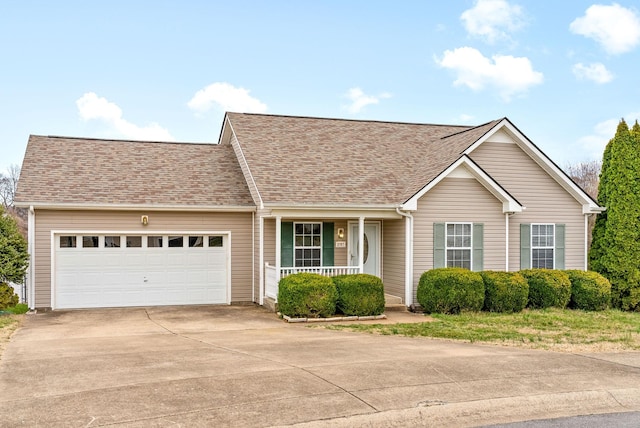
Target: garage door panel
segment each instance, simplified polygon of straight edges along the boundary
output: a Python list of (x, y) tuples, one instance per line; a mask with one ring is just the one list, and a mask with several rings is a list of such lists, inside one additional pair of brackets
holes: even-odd
[[(161, 247), (120, 247), (94, 248), (57, 248), (55, 256), (55, 308), (77, 308), (225, 303), (228, 303), (227, 278), (228, 247), (183, 247), (177, 248)], [(142, 242), (148, 242), (144, 236)]]

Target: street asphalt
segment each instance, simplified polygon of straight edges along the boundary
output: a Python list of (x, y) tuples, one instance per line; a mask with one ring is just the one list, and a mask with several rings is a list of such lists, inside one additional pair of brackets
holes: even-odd
[[(479, 426), (558, 417), (640, 411), (640, 352), (579, 354), (559, 353), (428, 339), (377, 335), (331, 330), (305, 324), (288, 324), (262, 308), (253, 306), (195, 306), (57, 311), (28, 315), (22, 327), (15, 332), (0, 361), (0, 427), (91, 427), (102, 426), (151, 427), (252, 427), (273, 426), (336, 427)], [(391, 311), (384, 322), (420, 322), (426, 318), (416, 314)]]

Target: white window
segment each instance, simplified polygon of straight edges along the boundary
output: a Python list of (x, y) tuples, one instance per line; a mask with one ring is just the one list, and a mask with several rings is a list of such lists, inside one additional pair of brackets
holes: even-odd
[(294, 228), (294, 243), (295, 267), (313, 267), (322, 265), (322, 223), (295, 223)]
[(471, 270), (472, 264), (472, 223), (446, 223), (446, 267), (461, 267)]
[(555, 228), (554, 224), (531, 224), (531, 268), (539, 268), (554, 269), (554, 258), (555, 244), (554, 240)]

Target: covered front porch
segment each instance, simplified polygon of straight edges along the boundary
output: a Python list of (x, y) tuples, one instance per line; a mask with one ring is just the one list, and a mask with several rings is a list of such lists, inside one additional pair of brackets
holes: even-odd
[(304, 212), (287, 212), (280, 215), (266, 215), (258, 217), (259, 235), (260, 297), (259, 304), (264, 305), (266, 300), (277, 302), (279, 280), (289, 275), (303, 272), (314, 273), (329, 277), (347, 274), (365, 273), (375, 275), (381, 278), (385, 285), (385, 292), (404, 300), (405, 294), (405, 218), (398, 213), (385, 211), (356, 217), (344, 212), (324, 212), (320, 215)]

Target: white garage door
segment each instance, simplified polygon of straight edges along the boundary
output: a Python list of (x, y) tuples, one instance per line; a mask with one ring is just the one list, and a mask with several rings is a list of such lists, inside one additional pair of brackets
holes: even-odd
[(201, 234), (195, 233), (162, 235), (120, 234), (86, 234), (63, 233), (55, 235), (54, 308), (84, 308), (229, 303), (228, 279), (229, 240), (226, 234)]

